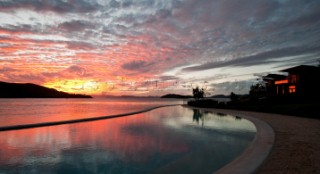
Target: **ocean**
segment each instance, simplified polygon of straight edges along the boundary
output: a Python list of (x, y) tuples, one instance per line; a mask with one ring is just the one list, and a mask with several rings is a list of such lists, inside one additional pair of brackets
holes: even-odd
[(104, 98), (64, 99), (66, 98), (58, 99), (0, 99), (0, 126), (7, 126), (25, 124), (31, 124), (44, 122), (61, 121), (104, 116), (120, 114), (133, 112), (142, 110), (153, 107), (164, 105), (183, 104), (183, 100), (179, 99), (148, 98), (126, 97), (112, 97), (110, 98)]

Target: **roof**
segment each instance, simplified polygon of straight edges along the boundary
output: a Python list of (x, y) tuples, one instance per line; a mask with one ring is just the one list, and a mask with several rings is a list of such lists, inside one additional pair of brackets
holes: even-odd
[(262, 77), (264, 81), (275, 80), (279, 80), (286, 79), (287, 76), (283, 75), (275, 74), (267, 74), (269, 75), (265, 76)]
[(301, 73), (310, 72), (314, 72), (319, 71), (320, 68), (318, 67), (306, 65), (301, 65), (299, 66), (298, 66), (282, 70), (281, 70), (282, 72), (295, 73)]

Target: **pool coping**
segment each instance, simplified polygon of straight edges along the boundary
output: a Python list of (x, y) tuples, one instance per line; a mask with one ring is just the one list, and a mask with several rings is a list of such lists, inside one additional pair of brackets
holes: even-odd
[[(271, 126), (267, 123), (259, 119), (241, 113), (234, 115), (234, 113), (223, 110), (224, 113), (232, 115), (247, 119), (253, 123), (257, 129), (255, 137), (253, 141), (251, 142), (249, 147), (239, 156), (229, 163), (213, 173), (216, 174), (230, 174), (228, 173), (237, 174), (251, 174), (256, 172), (262, 165), (269, 155), (273, 147), (275, 140), (275, 135), (274, 131)], [(210, 108), (195, 108), (198, 109), (217, 113), (218, 111), (214, 109)], [(186, 106), (190, 108), (194, 108), (195, 107)]]

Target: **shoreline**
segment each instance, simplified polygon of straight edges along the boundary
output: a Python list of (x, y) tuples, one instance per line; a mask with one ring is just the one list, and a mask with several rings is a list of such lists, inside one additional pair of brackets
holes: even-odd
[(318, 119), (307, 118), (285, 115), (269, 113), (265, 113), (250, 111), (236, 110), (205, 108), (197, 108), (200, 109), (215, 112), (220, 112), (232, 115), (246, 118), (247, 116), (264, 121), (271, 126), (275, 134), (275, 138), (272, 150), (265, 160), (257, 169), (254, 173), (261, 174), (267, 174), (271, 173), (275, 174), (279, 173), (308, 174), (320, 173), (320, 120)]

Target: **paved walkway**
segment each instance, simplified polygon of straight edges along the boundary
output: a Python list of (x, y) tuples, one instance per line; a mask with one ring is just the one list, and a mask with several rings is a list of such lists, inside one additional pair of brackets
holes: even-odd
[(259, 174), (320, 174), (320, 120), (274, 114), (232, 110), (214, 109), (207, 109), (216, 112), (221, 112), (238, 116), (245, 115), (260, 119), (266, 122), (274, 129), (275, 135), (275, 143), (270, 154), (257, 172)]

